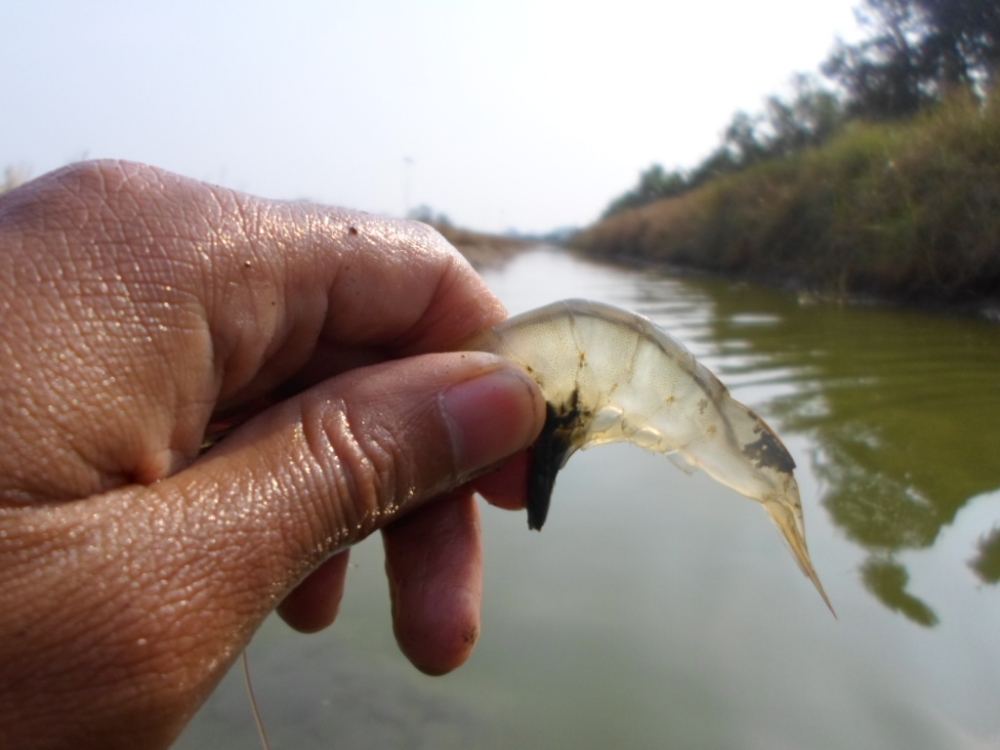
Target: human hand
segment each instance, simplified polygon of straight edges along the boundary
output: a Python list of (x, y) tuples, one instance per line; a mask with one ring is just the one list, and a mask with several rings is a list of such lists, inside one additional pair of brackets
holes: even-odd
[[(468, 482), (528, 445), (540, 430), (545, 407), (532, 380), (491, 354), (447, 352), (504, 317), (503, 309), (464, 260), (427, 227), (309, 205), (262, 201), (133, 163), (101, 162), (76, 165), (41, 178), (0, 198), (0, 573), (0, 747), (155, 747), (169, 744), (244, 647), (260, 622), (275, 606), (293, 627), (314, 631), (332, 622), (342, 593), (347, 554), (341, 549), (382, 528), (396, 634), (404, 653), (427, 673), (445, 672), (465, 661), (478, 635), (481, 587), (478, 519)], [(517, 504), (518, 467), (512, 462), (488, 481), (498, 498)], [(211, 423), (238, 424), (219, 444), (201, 453)]]

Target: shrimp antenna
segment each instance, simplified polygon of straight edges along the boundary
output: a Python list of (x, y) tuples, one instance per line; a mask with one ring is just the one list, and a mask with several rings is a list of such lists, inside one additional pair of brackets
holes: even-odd
[(241, 661), (245, 687), (248, 696), (252, 714), (256, 727), (262, 750), (272, 750), (252, 684), (248, 658), (246, 648), (241, 654)]

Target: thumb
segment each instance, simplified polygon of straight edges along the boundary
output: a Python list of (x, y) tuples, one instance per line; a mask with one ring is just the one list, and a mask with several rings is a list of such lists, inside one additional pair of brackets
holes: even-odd
[[(80, 502), (23, 509), (17, 539), (12, 539), (0, 580), (11, 590), (45, 592), (13, 616), (22, 654), (44, 653), (51, 657), (41, 666), (26, 657), (9, 665), (11, 674), (43, 727), (87, 717), (97, 736), (120, 737), (125, 729), (149, 740), (173, 735), (211, 690), (269, 611), (321, 560), (435, 496), (461, 484), (529, 444), (541, 429), (545, 404), (529, 376), (499, 358), (481, 353), (444, 353), (392, 361), (335, 377), (269, 410), (244, 425), (184, 471), (147, 487), (133, 485)], [(66, 700), (45, 703), (56, 687)], [(100, 586), (79, 586), (89, 574)], [(102, 690), (92, 689), (99, 674)]]
[(242, 549), (238, 555), (244, 562), (241, 580), (246, 584), (246, 554), (264, 557), (253, 561), (254, 568), (269, 571), (260, 581), (272, 589), (278, 581), (285, 592), (329, 554), (355, 542), (430, 499), (469, 481), (531, 443), (541, 429), (545, 408), (539, 389), (527, 374), (494, 355), (468, 352), (424, 355), (359, 369), (329, 380), (273, 408), (242, 427), (186, 471), (162, 483), (162, 490), (183, 495), (186, 518), (196, 511), (204, 523), (224, 510), (228, 520), (220, 519)]

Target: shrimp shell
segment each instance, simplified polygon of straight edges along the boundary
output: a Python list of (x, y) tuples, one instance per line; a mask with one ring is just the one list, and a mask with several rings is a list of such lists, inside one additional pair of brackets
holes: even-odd
[(564, 300), (515, 316), (475, 338), (466, 348), (496, 353), (522, 366), (537, 381), (547, 402), (547, 419), (533, 451), (527, 502), (529, 528), (540, 529), (545, 522), (556, 474), (576, 450), (613, 442), (630, 442), (651, 451), (677, 457), (739, 493), (761, 503), (786, 540), (802, 572), (811, 580), (828, 608), (834, 610), (809, 559), (798, 487), (793, 472), (796, 464), (776, 433), (752, 410), (731, 397), (727, 388), (682, 345), (646, 318), (612, 306), (588, 300)]

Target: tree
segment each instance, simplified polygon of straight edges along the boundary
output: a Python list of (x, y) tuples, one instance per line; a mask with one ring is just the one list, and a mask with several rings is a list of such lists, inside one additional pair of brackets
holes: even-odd
[(923, 85), (926, 78), (919, 43), (926, 34), (921, 16), (916, 9), (914, 0), (865, 0), (864, 6), (855, 13), (859, 24), (872, 33), (869, 38), (853, 46), (839, 42), (822, 68), (826, 75), (838, 81), (845, 88), (851, 113), (881, 119), (912, 115), (931, 98)]
[[(831, 92), (822, 88), (814, 76), (798, 74), (791, 81), (792, 97), (786, 98), (775, 95), (766, 100), (763, 114), (752, 115), (742, 111), (735, 114), (724, 131), (721, 148), (693, 173), (700, 176), (709, 167), (707, 171), (714, 175), (739, 170), (765, 159), (790, 155), (824, 142), (834, 133), (843, 121), (843, 111), (837, 97)], [(692, 175), (688, 182), (697, 181)]]
[(745, 112), (741, 111), (735, 114), (726, 128), (723, 135), (723, 146), (729, 153), (732, 163), (745, 166), (758, 161), (766, 155), (767, 149), (763, 136), (760, 132), (761, 118), (753, 116)]
[(911, 115), (930, 102), (938, 101), (954, 88), (965, 87), (981, 93), (994, 82), (1000, 62), (1000, 4), (995, 0), (866, 0), (856, 14), (860, 24), (871, 33), (867, 39), (853, 46), (839, 43), (823, 67), (824, 72), (843, 86), (853, 114), (882, 119)]
[(792, 98), (786, 99), (776, 96), (769, 97), (765, 105), (763, 136), (763, 150), (766, 157), (784, 156), (796, 153), (806, 148), (824, 143), (839, 127), (843, 120), (842, 107), (834, 94), (820, 87), (814, 77), (799, 73), (792, 80)]
[(678, 171), (667, 172), (660, 164), (654, 164), (641, 172), (636, 186), (611, 202), (603, 214), (603, 218), (627, 209), (641, 206), (663, 198), (675, 196), (688, 189), (688, 183), (684, 175)]
[(788, 100), (775, 96), (768, 99), (763, 114), (752, 114), (742, 111), (736, 113), (724, 130), (720, 145), (698, 165), (688, 172), (668, 171), (656, 163), (641, 172), (637, 185), (612, 201), (603, 213), (602, 218), (665, 198), (676, 196), (691, 190), (715, 178), (741, 170), (766, 159), (791, 155), (807, 147), (819, 145), (831, 137), (844, 120), (844, 111), (836, 95), (820, 86), (816, 76), (800, 74), (791, 79), (792, 97)]
[(794, 97), (792, 101), (792, 121), (795, 126), (794, 133), (799, 142), (799, 147), (816, 146), (825, 142), (840, 128), (844, 120), (844, 112), (841, 103), (833, 92), (821, 86), (814, 75), (798, 74), (791, 79)]
[(449, 218), (446, 214), (437, 212), (430, 206), (426, 204), (420, 204), (409, 211), (406, 215), (407, 219), (418, 221), (438, 227), (451, 227), (451, 222)]
[(914, 0), (927, 20), (927, 37), (924, 43), (928, 64), (943, 86), (967, 84), (981, 84), (995, 76), (1000, 60), (1000, 6), (993, 0)]

